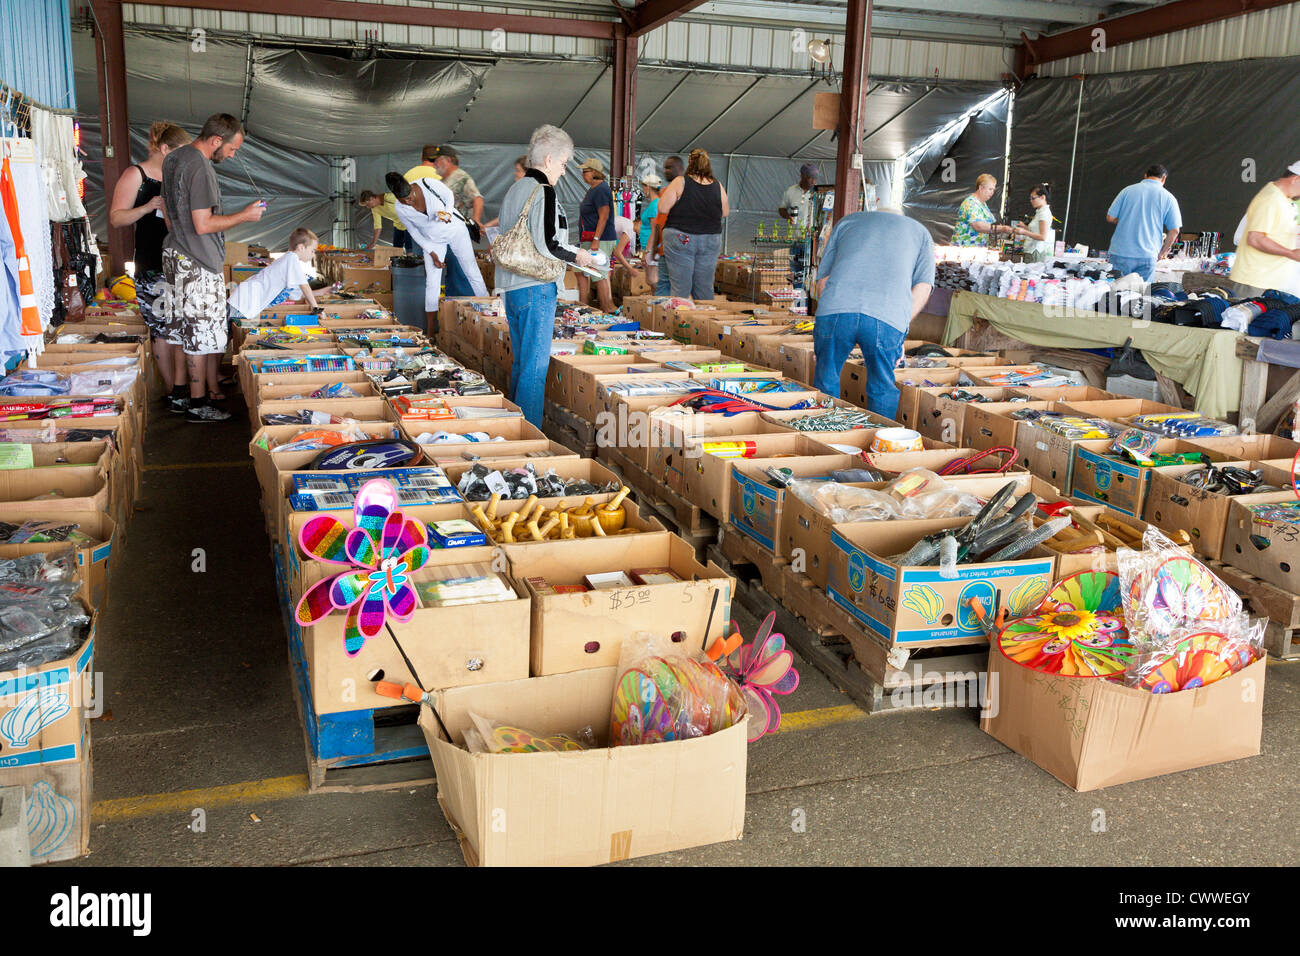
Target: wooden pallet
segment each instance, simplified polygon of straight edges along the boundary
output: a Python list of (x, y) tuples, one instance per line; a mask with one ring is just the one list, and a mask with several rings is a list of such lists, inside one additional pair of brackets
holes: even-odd
[(281, 554), (273, 548), (282, 619), (287, 638), (294, 699), (303, 727), (310, 792), (364, 792), (427, 785), (434, 782), (433, 764), (424, 735), (417, 724), (419, 704), (318, 715), (314, 711), (311, 689), (299, 633), (290, 620), (288, 595)]
[(717, 520), (663, 484), (617, 449), (604, 447), (600, 451), (602, 461), (615, 472), (633, 492), (639, 505), (652, 512), (667, 523), (674, 532), (689, 542), (700, 554), (718, 538), (719, 528)]
[(572, 411), (547, 400), (544, 407), (542, 429), (548, 438), (561, 444), (585, 458), (595, 458), (597, 453), (595, 425), (587, 421)]
[(983, 691), (982, 677), (988, 666), (988, 648), (968, 645), (920, 649), (908, 654), (903, 648), (891, 648), (863, 630), (805, 575), (781, 561), (778, 567), (780, 598), (770, 592), (757, 567), (747, 570), (754, 552), (735, 542), (736, 532), (725, 529), (710, 557), (737, 580), (737, 601), (758, 618), (776, 610), (776, 621), (791, 647), (823, 674), (834, 685), (870, 714), (926, 708), (956, 701), (963, 706), (977, 706)]
[(779, 558), (748, 536), (728, 525), (721, 528), (718, 535), (718, 551), (730, 566), (750, 565), (756, 568), (765, 591), (778, 602), (783, 600), (785, 584), (783, 570), (789, 563), (783, 558)]
[(1242, 597), (1246, 609), (1253, 615), (1269, 619), (1265, 634), (1265, 649), (1275, 657), (1290, 660), (1300, 659), (1300, 597), (1237, 568), (1219, 561), (1205, 561), (1220, 578)]

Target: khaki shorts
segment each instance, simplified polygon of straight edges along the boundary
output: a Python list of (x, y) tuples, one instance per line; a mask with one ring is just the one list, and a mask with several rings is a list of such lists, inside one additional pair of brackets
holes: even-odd
[(163, 249), (162, 261), (166, 287), (154, 308), (160, 317), (164, 340), (181, 347), (184, 353), (192, 355), (224, 354), (228, 340), (228, 314), (226, 289), (223, 275), (205, 269), (190, 257), (173, 249)]

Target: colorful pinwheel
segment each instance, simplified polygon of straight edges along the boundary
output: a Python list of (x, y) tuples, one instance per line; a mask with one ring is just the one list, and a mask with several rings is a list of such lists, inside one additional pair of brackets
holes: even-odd
[(348, 656), (357, 656), (367, 639), (375, 636), (385, 627), (388, 614), (398, 622), (409, 620), (418, 604), (408, 575), (424, 566), (430, 555), (424, 523), (406, 519), (397, 507), (397, 492), (388, 480), (378, 479), (367, 482), (358, 492), (354, 506), (355, 528), (348, 529), (332, 515), (320, 515), (306, 522), (299, 535), (299, 547), (306, 558), (346, 566), (350, 569), (311, 585), (299, 602), (295, 612), (298, 625), (311, 627), (336, 610), (347, 610), (343, 642)]
[(775, 612), (769, 613), (758, 630), (752, 643), (742, 645), (724, 660), (723, 669), (740, 687), (750, 713), (749, 742), (754, 742), (765, 734), (776, 732), (780, 725), (782, 713), (773, 695), (788, 695), (796, 689), (799, 683), (799, 674), (793, 667), (793, 653), (786, 648), (783, 633), (772, 634)]

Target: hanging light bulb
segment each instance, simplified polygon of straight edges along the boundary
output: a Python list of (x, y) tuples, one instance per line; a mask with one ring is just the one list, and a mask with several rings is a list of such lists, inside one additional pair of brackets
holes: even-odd
[(807, 52), (811, 59), (816, 63), (824, 65), (828, 63), (831, 57), (831, 40), (827, 40), (811, 39), (807, 45)]

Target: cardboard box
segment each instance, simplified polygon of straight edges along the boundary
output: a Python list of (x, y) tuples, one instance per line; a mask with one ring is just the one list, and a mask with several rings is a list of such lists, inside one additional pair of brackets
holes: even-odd
[(849, 614), (870, 635), (889, 646), (923, 647), (986, 643), (985, 635), (967, 602), (976, 598), (989, 613), (997, 606), (1007, 607), (1009, 617), (1025, 614), (1036, 605), (1053, 580), (1055, 556), (1039, 549), (1020, 560), (957, 565), (957, 578), (942, 578), (938, 566), (908, 567), (898, 565), (887, 556), (904, 553), (926, 534), (965, 525), (969, 518), (893, 521), (835, 525), (832, 531), (827, 586), (830, 600)]
[[(727, 633), (734, 582), (714, 564), (700, 565), (690, 544), (675, 535), (661, 531), (638, 534), (503, 546), (518, 586), (532, 597), (532, 636), (531, 673), (538, 676), (617, 664), (623, 641), (644, 630), (668, 636), (682, 631), (687, 652), (699, 651)], [(682, 581), (609, 590), (555, 594), (541, 590), (535, 579), (542, 579), (551, 585), (581, 584), (587, 574), (647, 567), (670, 567)], [(715, 591), (718, 596), (711, 625), (709, 621)]]
[[(1064, 493), (1090, 502), (1104, 504), (1124, 515), (1139, 517), (1144, 513), (1147, 492), (1152, 475), (1158, 468), (1139, 466), (1111, 452), (1111, 440), (1080, 441), (1074, 445), (1074, 460), (1070, 474), (1071, 483)], [(1216, 461), (1223, 460), (1223, 455), (1196, 447), (1180, 439), (1159, 439), (1152, 450), (1157, 454), (1204, 453)]]
[[(827, 587), (831, 534), (837, 522), (792, 494), (786, 493), (782, 500), (778, 534), (782, 543), (782, 554), (791, 558), (792, 565), (800, 558), (798, 570), (810, 577), (816, 587), (824, 591)], [(1049, 500), (1058, 497), (1055, 490), (1024, 472), (1004, 476), (960, 477), (945, 479), (982, 498), (989, 498), (1009, 482), (1014, 481), (1017, 487), (1017, 496), (1031, 490), (1039, 495), (1040, 500)], [(849, 487), (877, 489), (885, 487), (889, 482), (853, 483)]]
[[(424, 685), (439, 688), (522, 679), (528, 675), (530, 601), (521, 594), (515, 600), (448, 607), (418, 607), (408, 622), (388, 621)], [(309, 586), (344, 569), (305, 559), (291, 546), (287, 563), (292, 580), (296, 580), (289, 612), (293, 638), (301, 641), (311, 687), (313, 708), (317, 714), (402, 706), (406, 703), (376, 694), (370, 675), (382, 670), (386, 681), (402, 683), (415, 680), (393, 640), (385, 631), (366, 641), (357, 656), (348, 657), (343, 642), (344, 612), (335, 612), (312, 627), (300, 627), (294, 617), (294, 606)], [(413, 582), (430, 578), (426, 568), (481, 563), (491, 566), (497, 553), (492, 547), (434, 549), (424, 569), (411, 573)], [(405, 514), (418, 520), (440, 520), (432, 515), (464, 511), (458, 506), (429, 506), (423, 509), (404, 509)], [(295, 533), (311, 514), (292, 515), (290, 532)], [(352, 527), (352, 512), (331, 512), (348, 527)]]
[[(1101, 519), (1111, 535), (1118, 541), (1125, 542), (1125, 546), (1133, 550), (1142, 550), (1142, 538), (1149, 525), (1140, 519), (1122, 514), (1104, 505), (1079, 503), (1071, 506), (1070, 514), (1081, 516), (1096, 522)], [(1055, 541), (1044, 542), (1044, 548), (1057, 554), (1057, 579), (1062, 579), (1072, 574), (1093, 570), (1103, 570), (1118, 573), (1116, 544), (1108, 543), (1105, 551), (1097, 552), (1068, 552), (1060, 550)], [(1190, 554), (1193, 550), (1188, 544), (1184, 550)], [(1036, 515), (1035, 523), (1041, 525), (1041, 521)]]
[[(0, 519), (12, 522), (26, 520), (28, 511), (35, 507), (50, 513), (108, 511), (110, 507), (108, 478), (98, 465), (57, 465), (19, 470), (0, 470)], [(57, 497), (40, 497), (53, 494)]]
[(370, 266), (343, 266), (341, 274), (342, 291), (383, 294), (392, 292), (392, 275), (389, 269)]
[(1015, 432), (1014, 446), (1017, 452), (1017, 461), (1032, 473), (1047, 480), (1057, 487), (1067, 488), (1071, 486), (1075, 447), (1079, 441), (1088, 439), (1073, 439), (1037, 426), (1032, 422), (1019, 422)]
[[(952, 388), (940, 387), (918, 389), (917, 416), (914, 428), (925, 436), (954, 445), (969, 443), (965, 437), (967, 407), (980, 407), (980, 403), (972, 403), (951, 398)], [(982, 396), (994, 403), (1007, 397), (1008, 389), (994, 387), (967, 388), (968, 392)]]
[(1083, 792), (1260, 754), (1266, 660), (1257, 661), (1234, 675), (1204, 687), (1161, 695), (1099, 679), (1075, 678), (1043, 674), (1016, 664), (994, 647), (989, 654), (989, 705), (981, 719), (981, 729), (1077, 791)]
[(788, 434), (792, 431), (779, 423), (767, 419), (767, 413), (745, 412), (730, 416), (711, 414), (699, 414), (683, 409), (663, 409), (651, 413), (651, 430), (645, 467), (652, 477), (679, 495), (682, 491), (684, 471), (688, 464), (687, 457), (698, 456), (700, 449), (698, 443), (691, 445), (689, 455), (687, 441), (691, 436), (708, 437), (717, 440), (730, 440), (727, 436), (761, 434)]
[(1222, 557), (1230, 505), (1235, 501), (1243, 504), (1295, 500), (1288, 472), (1246, 461), (1229, 461), (1220, 463), (1245, 468), (1261, 467), (1264, 482), (1287, 489), (1283, 491), (1241, 496), (1223, 496), (1193, 487), (1178, 480), (1183, 475), (1202, 467), (1194, 465), (1162, 467), (1151, 477), (1144, 515), (1146, 521), (1165, 531), (1184, 530), (1190, 534), (1195, 551), (1217, 561)]
[(780, 456), (786, 456), (784, 463), (788, 463), (788, 456), (822, 456), (835, 453), (803, 433), (785, 431), (777, 433), (717, 436), (688, 436), (681, 454), (682, 472), (682, 495), (693, 504), (722, 521), (727, 521), (730, 513), (731, 473), (733, 465), (747, 459), (722, 457), (704, 452), (702, 445), (714, 441), (746, 441), (755, 443), (756, 451), (751, 459), (769, 459)]
[(1185, 440), (1189, 445), (1215, 453), (1225, 459), (1241, 459), (1259, 462), (1287, 459), (1286, 469), (1290, 469), (1291, 463), (1300, 451), (1300, 443), (1274, 435), (1259, 434), (1208, 438), (1189, 438)]
[[(446, 741), (427, 706), (419, 719), (431, 752), (438, 783), (438, 803), (459, 839), (469, 865), (500, 866), (596, 865), (740, 838), (744, 823), (747, 748), (745, 723), (706, 737), (639, 746), (625, 746), (574, 753), (473, 754)], [(458, 744), (471, 724), (469, 710), (543, 734), (574, 732), (591, 725), (601, 743), (606, 743), (617, 668), (610, 666), (513, 682), (450, 689), (434, 695), (437, 710)]]
[(963, 440), (973, 448), (984, 449), (999, 447), (1015, 447), (1020, 430), (1021, 421), (1011, 416), (1018, 410), (1031, 409), (1043, 411), (1052, 409), (1053, 405), (1045, 400), (1024, 402), (996, 402), (970, 405), (965, 412), (963, 423)]
[[(966, 370), (955, 368), (940, 368), (936, 369), (899, 369), (894, 372), (895, 381), (900, 391), (900, 398), (896, 417), (901, 425), (916, 429), (918, 420), (920, 389), (941, 386), (954, 388), (971, 382)], [(846, 388), (845, 397), (867, 408), (866, 387), (867, 372), (864, 366), (857, 366), (851, 376), (852, 392)]]
[[(1224, 561), (1292, 594), (1300, 594), (1300, 525), (1269, 519), (1267, 511), (1270, 502), (1251, 502), (1235, 499), (1229, 505), (1222, 555)], [(1294, 499), (1283, 499), (1279, 504), (1294, 503)]]
[(1069, 403), (1088, 401), (1100, 401), (1117, 399), (1122, 397), (1092, 386), (1071, 385), (1067, 386), (1037, 387), (1009, 386), (1005, 390), (1011, 395), (1027, 397), (1034, 401)]
[(784, 489), (775, 487), (768, 479), (766, 469), (770, 467), (789, 469), (797, 479), (829, 478), (831, 471), (855, 467), (861, 462), (853, 456), (833, 453), (826, 455), (789, 459), (739, 460), (732, 471), (732, 486), (729, 498), (728, 523), (772, 553), (776, 558), (789, 556), (787, 537), (781, 533), (786, 502), (798, 499)]
[[(88, 733), (88, 716), (94, 705), (93, 661), (95, 646), (94, 613), (90, 610), (92, 620), (84, 643), (71, 654), (39, 666), (0, 673), (0, 770), (75, 760), (81, 755)], [(16, 710), (21, 712), (6, 722), (6, 715)]]
[(74, 859), (88, 853), (92, 794), (92, 754), (91, 739), (88, 733), (84, 737), (84, 745), (76, 759), (52, 764), (37, 764), (0, 770), (0, 788), (14, 786), (23, 787), (31, 849), (31, 860), (34, 865)]
[(360, 398), (267, 400), (258, 405), (259, 426), (264, 423), (266, 415), (291, 414), (301, 410), (317, 411), (338, 417), (370, 422), (397, 421), (397, 416), (392, 405), (379, 395)]

